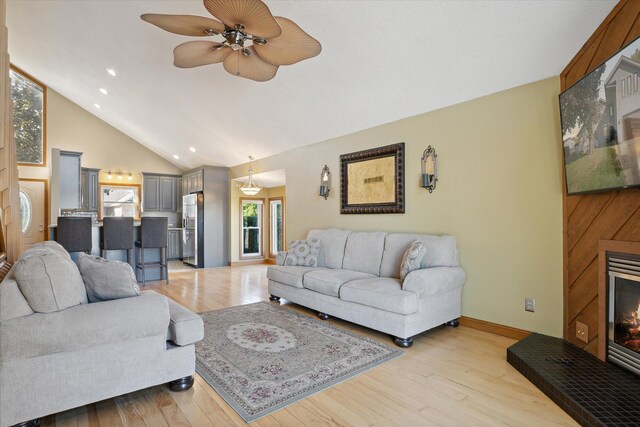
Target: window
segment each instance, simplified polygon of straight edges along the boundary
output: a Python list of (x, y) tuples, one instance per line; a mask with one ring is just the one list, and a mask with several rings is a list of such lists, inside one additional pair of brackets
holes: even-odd
[(41, 83), (21, 72), (12, 68), (10, 72), (11, 86), (11, 93), (13, 105), (14, 134), (16, 143), (17, 163), (35, 166), (46, 166), (45, 122), (46, 88)]
[(255, 199), (241, 199), (241, 258), (246, 257), (262, 257), (262, 216), (263, 200)]
[(21, 190), (19, 192), (20, 206), (21, 228), (22, 233), (26, 232), (30, 225), (32, 216), (32, 207), (31, 202), (29, 198), (26, 193)]
[(100, 218), (107, 217), (129, 217), (140, 218), (140, 186), (135, 184), (131, 185), (116, 185), (100, 184)]
[(278, 252), (283, 250), (284, 232), (284, 207), (282, 198), (275, 198), (273, 199), (269, 199), (270, 211), (270, 253), (271, 257), (275, 257)]

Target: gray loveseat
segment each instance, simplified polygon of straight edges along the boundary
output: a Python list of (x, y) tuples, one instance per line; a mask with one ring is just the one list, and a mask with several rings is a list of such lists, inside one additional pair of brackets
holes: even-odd
[[(320, 252), (318, 258), (318, 267), (284, 266), (275, 265), (268, 268), (268, 289), (273, 302), (282, 298), (318, 311), (320, 318), (325, 319), (330, 315), (393, 335), (395, 344), (402, 347), (411, 347), (415, 335), (444, 323), (457, 327), (461, 311), (461, 295), (465, 277), (464, 271), (459, 265), (455, 239), (451, 236), (438, 236), (418, 234), (400, 234), (380, 232), (354, 232), (347, 230), (311, 230), (307, 237), (320, 239)], [(421, 240), (427, 249), (419, 269), (408, 274), (403, 285), (400, 281), (400, 267), (405, 250), (414, 240)]]
[[(16, 282), (12, 269), (0, 285), (0, 427), (21, 423), (35, 425), (33, 420), (40, 417), (163, 383), (170, 383), (171, 388), (177, 390), (187, 389), (191, 387), (195, 370), (195, 343), (203, 338), (203, 323), (200, 317), (173, 301), (153, 291), (144, 291), (139, 296), (95, 303), (84, 303), (53, 313), (35, 313), (25, 298)], [(38, 250), (64, 250), (55, 243), (46, 242)], [(28, 250), (22, 256), (28, 256)]]

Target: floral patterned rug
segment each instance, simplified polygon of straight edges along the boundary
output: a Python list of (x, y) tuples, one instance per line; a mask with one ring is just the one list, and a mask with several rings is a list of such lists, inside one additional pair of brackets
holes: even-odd
[(250, 422), (399, 356), (405, 353), (395, 348), (335, 327), (326, 322), (320, 321), (268, 302), (260, 302), (201, 314), (205, 330), (204, 339), (196, 344), (196, 370), (233, 408), (245, 421)]

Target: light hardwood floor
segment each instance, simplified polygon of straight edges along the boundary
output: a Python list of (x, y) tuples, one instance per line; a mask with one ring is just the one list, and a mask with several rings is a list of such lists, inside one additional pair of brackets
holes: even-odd
[[(405, 355), (321, 392), (252, 423), (256, 426), (423, 426), (427, 425), (458, 426), (492, 426), (499, 425), (524, 426), (577, 425), (571, 418), (506, 362), (506, 349), (514, 340), (460, 326), (456, 328), (442, 327), (417, 336), (413, 347), (407, 350)], [(58, 426), (223, 426), (246, 425), (243, 421), (203, 379), (197, 376), (194, 388), (184, 392), (170, 392), (166, 386), (158, 386), (43, 418), (43, 425)], [(266, 266), (259, 265), (170, 273), (170, 284), (156, 283), (146, 286), (170, 297), (194, 311), (199, 312), (267, 300)], [(392, 345), (387, 335), (332, 318), (332, 324)], [(314, 317), (314, 312), (292, 304), (285, 304), (288, 308)]]

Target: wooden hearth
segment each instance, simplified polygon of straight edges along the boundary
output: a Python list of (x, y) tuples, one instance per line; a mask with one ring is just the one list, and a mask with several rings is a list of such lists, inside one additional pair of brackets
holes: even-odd
[(598, 338), (597, 345), (598, 358), (603, 361), (606, 361), (607, 337), (607, 285), (608, 281), (607, 272), (607, 253), (620, 253), (640, 256), (640, 242), (617, 241), (609, 240), (599, 240), (598, 245)]

